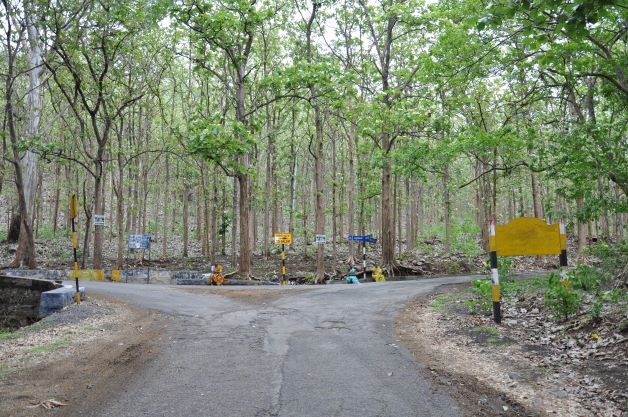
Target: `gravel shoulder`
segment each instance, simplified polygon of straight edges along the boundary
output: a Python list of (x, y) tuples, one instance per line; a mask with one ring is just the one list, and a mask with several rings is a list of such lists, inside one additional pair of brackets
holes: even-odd
[[(502, 326), (495, 325), (489, 316), (469, 315), (462, 301), (468, 293), (469, 284), (443, 286), (428, 296), (419, 297), (401, 310), (396, 322), (397, 333), (402, 341), (415, 355), (417, 361), (425, 365), (423, 372), (436, 386), (444, 388), (462, 407), (468, 416), (593, 416), (618, 417), (626, 415), (626, 344), (620, 340), (614, 344), (613, 357), (605, 357), (600, 361), (593, 355), (587, 360), (575, 360), (582, 349), (570, 343), (558, 343), (558, 339), (570, 340), (568, 334), (556, 332), (556, 345), (541, 345), (530, 342), (542, 339), (540, 333), (535, 334), (507, 315)], [(601, 347), (608, 350), (616, 335), (601, 335), (609, 344)]]
[(0, 340), (0, 415), (13, 417), (59, 415), (71, 414), (74, 409), (82, 404), (97, 401), (99, 397), (120, 388), (119, 381), (132, 376), (134, 370), (156, 355), (152, 341), (160, 334), (159, 315), (151, 312), (135, 310), (126, 305), (101, 297), (90, 297), (79, 305), (73, 305), (34, 324), (12, 333), (5, 333)]

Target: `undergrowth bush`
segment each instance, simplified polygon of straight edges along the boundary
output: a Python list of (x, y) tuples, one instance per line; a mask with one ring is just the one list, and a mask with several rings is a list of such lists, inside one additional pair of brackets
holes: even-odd
[(550, 273), (548, 277), (548, 287), (544, 294), (545, 302), (545, 306), (551, 310), (556, 318), (560, 318), (567, 320), (569, 316), (578, 312), (581, 304), (581, 298), (580, 293), (576, 290), (566, 281), (562, 281), (559, 275), (555, 273)]

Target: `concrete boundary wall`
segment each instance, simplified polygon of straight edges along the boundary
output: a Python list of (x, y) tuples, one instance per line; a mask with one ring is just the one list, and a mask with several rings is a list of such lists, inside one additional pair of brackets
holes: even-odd
[[(148, 269), (106, 270), (98, 270), (88, 269), (79, 271), (79, 281), (108, 281), (138, 283), (147, 283), (148, 279)], [(208, 271), (181, 271), (159, 270), (150, 270), (150, 284), (179, 285), (201, 285), (207, 283), (207, 279), (201, 276)], [(46, 270), (8, 269), (3, 272), (10, 276), (53, 281), (74, 280), (74, 272), (71, 270)]]

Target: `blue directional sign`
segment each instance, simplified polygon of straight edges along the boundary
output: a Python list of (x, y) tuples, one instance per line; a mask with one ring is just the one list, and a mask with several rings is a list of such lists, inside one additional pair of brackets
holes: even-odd
[(347, 240), (364, 242), (374, 244), (378, 241), (378, 240), (371, 235), (349, 235)]

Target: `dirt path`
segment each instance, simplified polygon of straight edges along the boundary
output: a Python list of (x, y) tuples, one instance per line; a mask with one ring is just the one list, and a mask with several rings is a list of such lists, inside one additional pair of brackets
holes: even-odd
[[(405, 345), (412, 351), (419, 362), (426, 365), (422, 372), (437, 386), (443, 387), (463, 408), (468, 416), (511, 416), (618, 417), (626, 415), (627, 410), (595, 393), (610, 389), (617, 385), (614, 379), (602, 381), (593, 377), (589, 370), (583, 367), (554, 362), (548, 364), (547, 358), (550, 352), (538, 351), (519, 341), (504, 326), (497, 328), (489, 318), (468, 316), (454, 310), (463, 307), (462, 302), (456, 298), (469, 287), (465, 284), (440, 287), (434, 294), (420, 297), (410, 303), (401, 311), (396, 323), (397, 333)], [(617, 376), (625, 382), (626, 376)], [(447, 306), (442, 307), (443, 298)]]
[(0, 416), (22, 417), (70, 414), (79, 403), (89, 403), (120, 388), (123, 381), (131, 377), (136, 369), (140, 368), (157, 353), (153, 342), (159, 335), (164, 321), (155, 313), (131, 309), (126, 305), (100, 297), (91, 297), (79, 306), (72, 306), (35, 324), (3, 337), (0, 341)]

